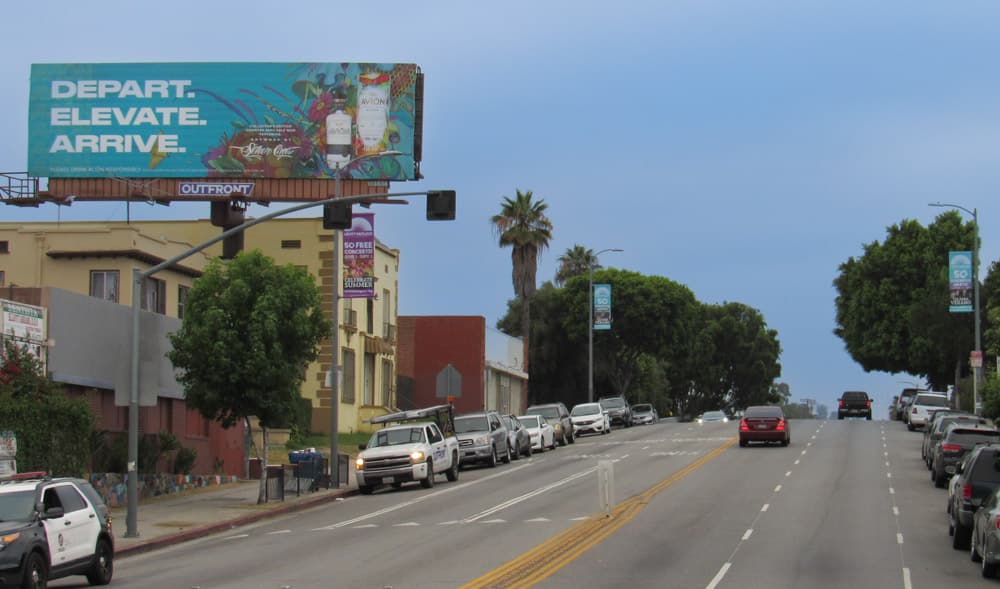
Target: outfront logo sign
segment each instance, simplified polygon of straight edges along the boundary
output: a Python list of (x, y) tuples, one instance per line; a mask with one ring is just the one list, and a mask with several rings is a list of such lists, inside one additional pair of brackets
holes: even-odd
[(185, 178), (339, 178), (361, 180), (414, 180), (420, 113), (417, 92), (419, 70), (415, 64), (305, 63), (111, 63), (107, 64), (33, 64), (31, 74), (28, 169), (32, 176), (57, 178), (112, 177)]
[(255, 184), (251, 182), (218, 182), (214, 183), (206, 182), (178, 182), (178, 195), (182, 197), (189, 196), (205, 197), (241, 195), (247, 197), (251, 196), (254, 190)]

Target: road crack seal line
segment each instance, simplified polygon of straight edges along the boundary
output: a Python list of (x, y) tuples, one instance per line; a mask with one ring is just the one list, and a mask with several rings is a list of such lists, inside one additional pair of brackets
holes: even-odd
[(730, 438), (727, 442), (649, 489), (622, 502), (614, 507), (610, 515), (597, 514), (567, 529), (511, 561), (460, 587), (467, 589), (529, 588), (555, 573), (592, 548), (633, 519), (657, 494), (724, 452), (736, 443), (737, 438)]

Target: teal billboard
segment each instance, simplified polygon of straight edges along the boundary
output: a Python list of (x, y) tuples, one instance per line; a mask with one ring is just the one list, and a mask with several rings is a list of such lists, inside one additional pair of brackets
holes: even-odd
[(611, 296), (612, 288), (610, 284), (593, 284), (593, 330), (611, 330)]
[(413, 64), (324, 63), (115, 63), (111, 64), (33, 64), (31, 72), (29, 119), (29, 174), (36, 177), (93, 178), (124, 177), (173, 178), (340, 178), (360, 180), (417, 180), (421, 130), (419, 68)]

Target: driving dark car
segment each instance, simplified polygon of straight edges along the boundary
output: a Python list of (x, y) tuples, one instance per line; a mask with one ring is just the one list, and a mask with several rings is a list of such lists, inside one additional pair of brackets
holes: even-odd
[(985, 425), (990, 422), (985, 418), (962, 412), (950, 410), (936, 411), (924, 431), (921, 454), (929, 470), (931, 466), (931, 458), (935, 446), (941, 439), (950, 425), (959, 421), (964, 425), (981, 424)]
[(554, 431), (556, 439), (561, 446), (575, 443), (575, 429), (569, 411), (562, 402), (528, 406), (525, 412), (526, 415), (539, 415), (545, 418), (550, 424)]
[(622, 396), (614, 396), (612, 397), (604, 397), (599, 400), (601, 406), (608, 414), (612, 425), (617, 423), (630, 428), (633, 424), (631, 408), (626, 399)]
[(790, 429), (781, 408), (776, 406), (751, 406), (746, 409), (739, 425), (739, 445), (744, 448), (753, 442), (777, 442), (784, 446), (788, 446), (790, 442)]

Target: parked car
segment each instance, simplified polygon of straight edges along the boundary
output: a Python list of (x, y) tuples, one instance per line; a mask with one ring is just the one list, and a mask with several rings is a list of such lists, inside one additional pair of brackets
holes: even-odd
[(631, 406), (633, 425), (658, 423), (659, 419), (656, 409), (651, 404), (643, 403)]
[(526, 410), (526, 415), (541, 415), (548, 421), (553, 428), (556, 439), (560, 445), (571, 444), (575, 442), (575, 430), (569, 412), (562, 402), (552, 403), (529, 406)]
[(949, 407), (948, 395), (945, 393), (921, 392), (916, 395), (908, 410), (907, 426), (908, 430), (912, 431), (919, 427), (923, 427), (927, 423), (932, 411)]
[(906, 410), (918, 392), (926, 392), (926, 390), (917, 388), (904, 388), (901, 392), (896, 401), (893, 418), (894, 420), (905, 421)]
[(618, 423), (626, 427), (631, 427), (633, 422), (631, 409), (626, 399), (622, 396), (602, 397), (599, 401), (602, 408), (607, 411), (612, 425)]
[(970, 555), (972, 561), (981, 563), (981, 573), (984, 578), (990, 578), (995, 577), (1000, 566), (1000, 488), (991, 494), (983, 503), (982, 507), (975, 512), (973, 520)]
[(709, 411), (704, 413), (697, 418), (697, 423), (724, 422), (728, 422), (729, 420), (725, 412), (720, 410), (713, 411)]
[(993, 442), (1000, 442), (1000, 431), (985, 425), (968, 425), (960, 422), (951, 425), (935, 448), (931, 458), (931, 479), (937, 488), (944, 488), (949, 477), (954, 474), (958, 463), (965, 454), (978, 444)]
[(573, 407), (570, 413), (576, 435), (580, 435), (584, 433), (606, 434), (610, 432), (611, 427), (610, 418), (607, 412), (603, 410), (600, 403), (582, 403)]
[(985, 418), (962, 412), (949, 410), (935, 412), (929, 423), (925, 426), (921, 452), (928, 469), (931, 469), (931, 457), (935, 446), (943, 436), (949, 426), (954, 423), (960, 421), (965, 425), (972, 424), (986, 424), (990, 422)]
[(952, 546), (956, 549), (969, 549), (972, 532), (973, 516), (978, 508), (982, 505), (983, 500), (1000, 488), (1000, 445), (985, 444), (974, 447), (956, 468), (956, 473), (949, 487), (947, 510), (949, 526), (948, 530), (953, 539)]
[(0, 541), (1, 552), (0, 586), (45, 587), (49, 580), (75, 575), (85, 575), (91, 585), (105, 585), (111, 582), (114, 568), (114, 537), (107, 507), (88, 481), (72, 478), (51, 478), (43, 472), (30, 472), (5, 476), (0, 483)]
[(516, 418), (524, 426), (530, 437), (533, 450), (537, 450), (542, 453), (547, 449), (556, 449), (556, 440), (553, 428), (549, 422), (541, 415), (523, 415)]
[(511, 462), (511, 452), (508, 440), (507, 430), (499, 414), (494, 411), (487, 411), (464, 414), (454, 418), (456, 435), (459, 441), (460, 461), (461, 466), (474, 463), (485, 463), (492, 468), (500, 461), (507, 463)]
[(502, 419), (508, 431), (508, 443), (512, 450), (512, 459), (517, 460), (523, 455), (530, 458), (532, 454), (532, 445), (530, 435), (527, 430), (513, 415), (503, 415)]
[(790, 429), (781, 408), (776, 406), (751, 406), (746, 409), (739, 425), (739, 443), (741, 447), (746, 447), (752, 442), (777, 442), (784, 446), (788, 446), (790, 442)]

